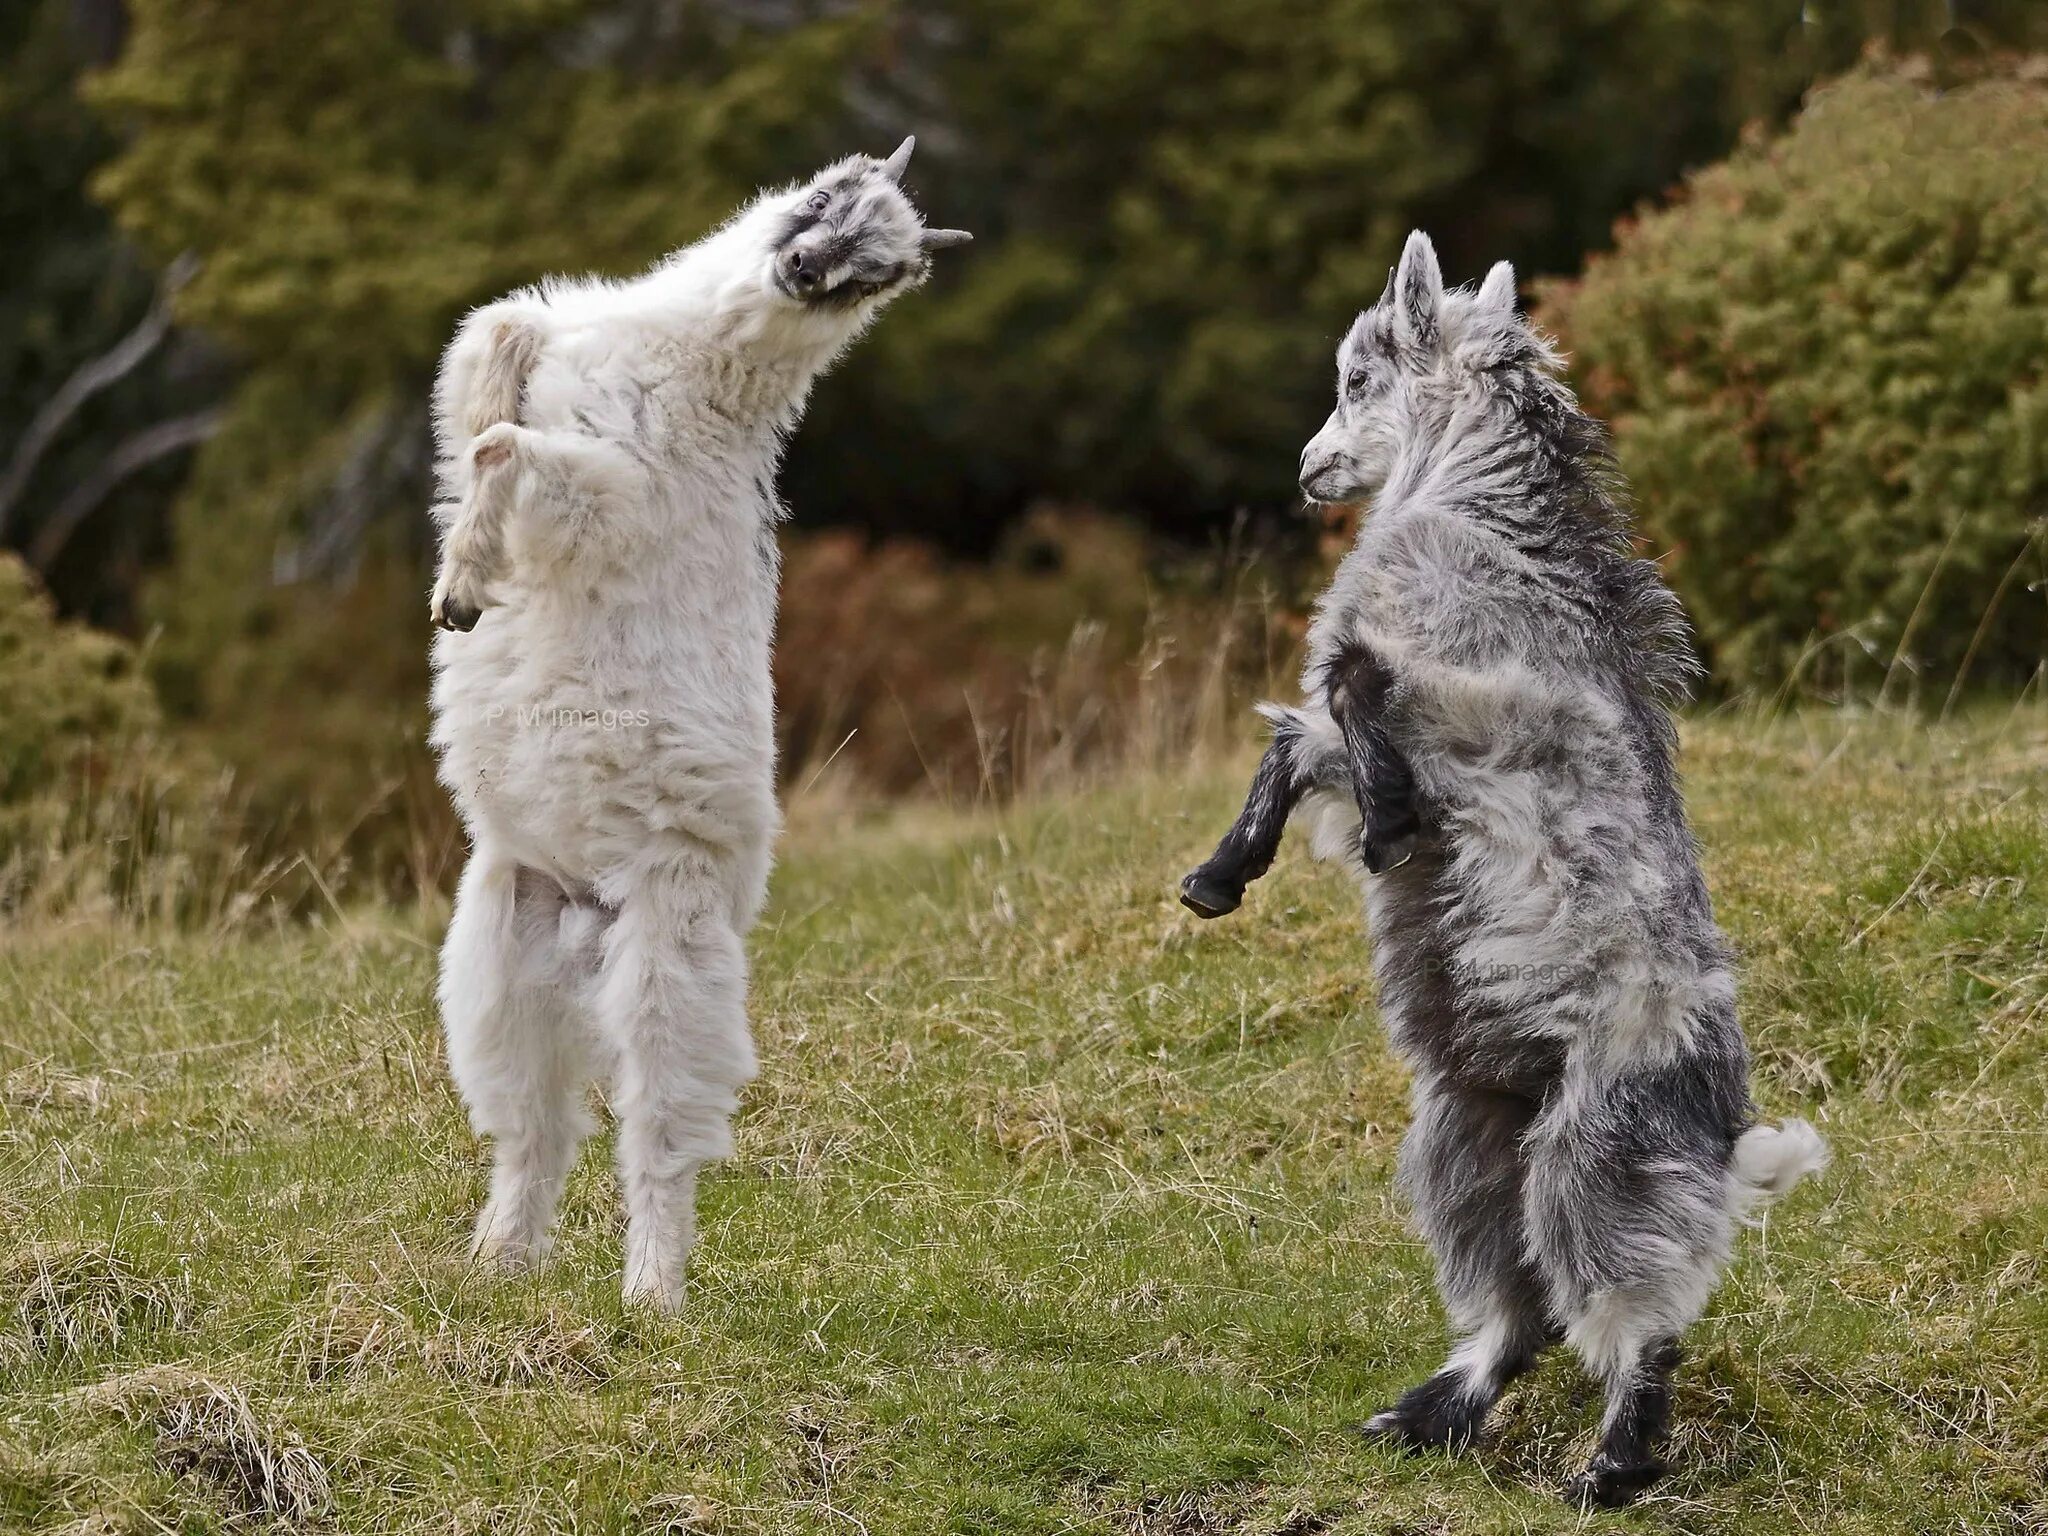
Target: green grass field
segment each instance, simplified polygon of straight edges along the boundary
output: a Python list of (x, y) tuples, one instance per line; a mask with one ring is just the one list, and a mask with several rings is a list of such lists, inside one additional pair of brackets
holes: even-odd
[(1720, 913), (1739, 945), (1761, 1103), (1816, 1119), (1837, 1162), (1748, 1235), (1679, 1376), (1678, 1474), (1629, 1514), (1581, 1517), (1553, 1493), (1588, 1452), (1597, 1400), (1561, 1352), (1503, 1402), (1490, 1443), (1460, 1460), (1398, 1458), (1348, 1429), (1438, 1362), (1445, 1342), (1428, 1266), (1389, 1184), (1406, 1086), (1379, 1033), (1353, 891), (1293, 846), (1236, 917), (1198, 925), (1171, 894), (1234, 810), (1236, 767), (990, 814), (908, 811), (853, 824), (800, 802), (771, 914), (756, 937), (755, 1012), (765, 1072), (746, 1099), (738, 1157), (707, 1184), (690, 1311), (675, 1321), (620, 1310), (619, 1235), (604, 1140), (593, 1143), (573, 1185), (554, 1267), (512, 1282), (468, 1271), (462, 1254), (484, 1167), (446, 1080), (431, 997), (432, 926), (369, 912), (306, 929), (168, 935), (100, 929), (14, 935), (0, 965), (0, 1530), (202, 1532), (273, 1521), (351, 1532), (1404, 1533), (1630, 1528), (1692, 1532), (2048, 1532), (2048, 711), (2029, 706), (1947, 726), (1829, 716), (1690, 727), (1687, 776)]

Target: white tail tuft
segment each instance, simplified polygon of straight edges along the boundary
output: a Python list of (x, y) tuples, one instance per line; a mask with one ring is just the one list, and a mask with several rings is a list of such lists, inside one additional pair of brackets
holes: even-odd
[(1821, 1135), (1804, 1119), (1792, 1118), (1775, 1125), (1756, 1125), (1736, 1140), (1730, 1167), (1736, 1210), (1740, 1215), (1789, 1193), (1803, 1179), (1824, 1169), (1830, 1161), (1830, 1151)]

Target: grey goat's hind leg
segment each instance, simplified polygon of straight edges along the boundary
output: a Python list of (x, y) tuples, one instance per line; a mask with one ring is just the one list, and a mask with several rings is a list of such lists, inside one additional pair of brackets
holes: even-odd
[(1324, 673), (1330, 712), (1343, 737), (1350, 760), (1352, 785), (1362, 817), (1361, 855), (1367, 871), (1376, 875), (1398, 867), (1412, 858), (1422, 831), (1413, 772), (1386, 732), (1384, 717), (1394, 678), (1373, 651), (1356, 642), (1339, 650)]
[(1438, 1286), (1460, 1341), (1440, 1370), (1362, 1427), (1364, 1435), (1412, 1449), (1461, 1449), (1474, 1439), (1506, 1384), (1532, 1367), (1542, 1349), (1558, 1337), (1546, 1311), (1542, 1283), (1524, 1255), (1519, 1138), (1536, 1111), (1533, 1102), (1512, 1094), (1466, 1087), (1433, 1075), (1422, 1075), (1414, 1088), (1414, 1117), (1400, 1153), (1400, 1180), (1414, 1203), (1416, 1222), (1436, 1261)]
[(1614, 1505), (1629, 1502), (1664, 1473), (1659, 1445), (1669, 1416), (1668, 1378), (1677, 1360), (1676, 1340), (1703, 1309), (1723, 1266), (1734, 1228), (1728, 1193), (1729, 1149), (1748, 1112), (1745, 1055), (1728, 1019), (1703, 1019), (1693, 1055), (1554, 1092), (1522, 1141), (1527, 1174), (1523, 1206), (1532, 1257), (1570, 1344), (1605, 1386), (1606, 1410), (1599, 1453), (1564, 1492), (1574, 1502)]
[(1226, 915), (1240, 906), (1247, 885), (1267, 873), (1277, 853), (1289, 815), (1309, 786), (1295, 768), (1296, 733), (1284, 724), (1279, 726), (1254, 775), (1244, 807), (1211, 856), (1182, 880), (1178, 893), (1182, 904), (1205, 920)]
[(1660, 1452), (1669, 1427), (1672, 1394), (1671, 1377), (1682, 1356), (1676, 1339), (1667, 1338), (1651, 1342), (1635, 1366), (1630, 1379), (1613, 1391), (1599, 1446), (1588, 1467), (1565, 1486), (1567, 1500), (1585, 1507), (1619, 1508), (1633, 1502), (1643, 1491), (1666, 1475), (1669, 1469)]

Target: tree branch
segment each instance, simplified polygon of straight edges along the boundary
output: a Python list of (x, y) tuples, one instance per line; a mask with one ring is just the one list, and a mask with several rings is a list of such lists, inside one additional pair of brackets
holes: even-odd
[(106, 352), (79, 367), (33, 417), (0, 478), (0, 536), (4, 536), (10, 515), (45, 452), (89, 399), (134, 371), (161, 343), (172, 327), (171, 300), (198, 270), (198, 259), (189, 252), (177, 257), (163, 273), (147, 314), (134, 330)]
[(30, 563), (37, 571), (46, 574), (77, 529), (123, 480), (155, 461), (205, 441), (218, 431), (226, 415), (224, 408), (213, 408), (160, 422), (124, 440), (100, 462), (93, 474), (72, 489), (51, 515), (39, 525), (27, 552)]

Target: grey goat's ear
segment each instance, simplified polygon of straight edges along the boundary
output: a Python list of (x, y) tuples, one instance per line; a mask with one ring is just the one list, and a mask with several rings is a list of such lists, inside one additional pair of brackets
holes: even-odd
[(1391, 317), (1398, 290), (1398, 267), (1389, 268), (1387, 281), (1381, 295), (1372, 308), (1383, 309)]
[(970, 243), (975, 237), (967, 230), (941, 228), (937, 229), (927, 228), (921, 234), (921, 245), (924, 250), (929, 251)]
[(915, 145), (915, 135), (908, 135), (882, 165), (882, 171), (890, 180), (899, 182), (910, 161)]
[(1438, 322), (1443, 292), (1441, 269), (1432, 244), (1427, 235), (1418, 229), (1409, 235), (1393, 281), (1395, 333), (1398, 342), (1418, 350), (1433, 350), (1438, 341)]
[(1515, 272), (1510, 262), (1504, 260), (1494, 264), (1475, 297), (1478, 308), (1511, 315), (1515, 312), (1517, 292)]

